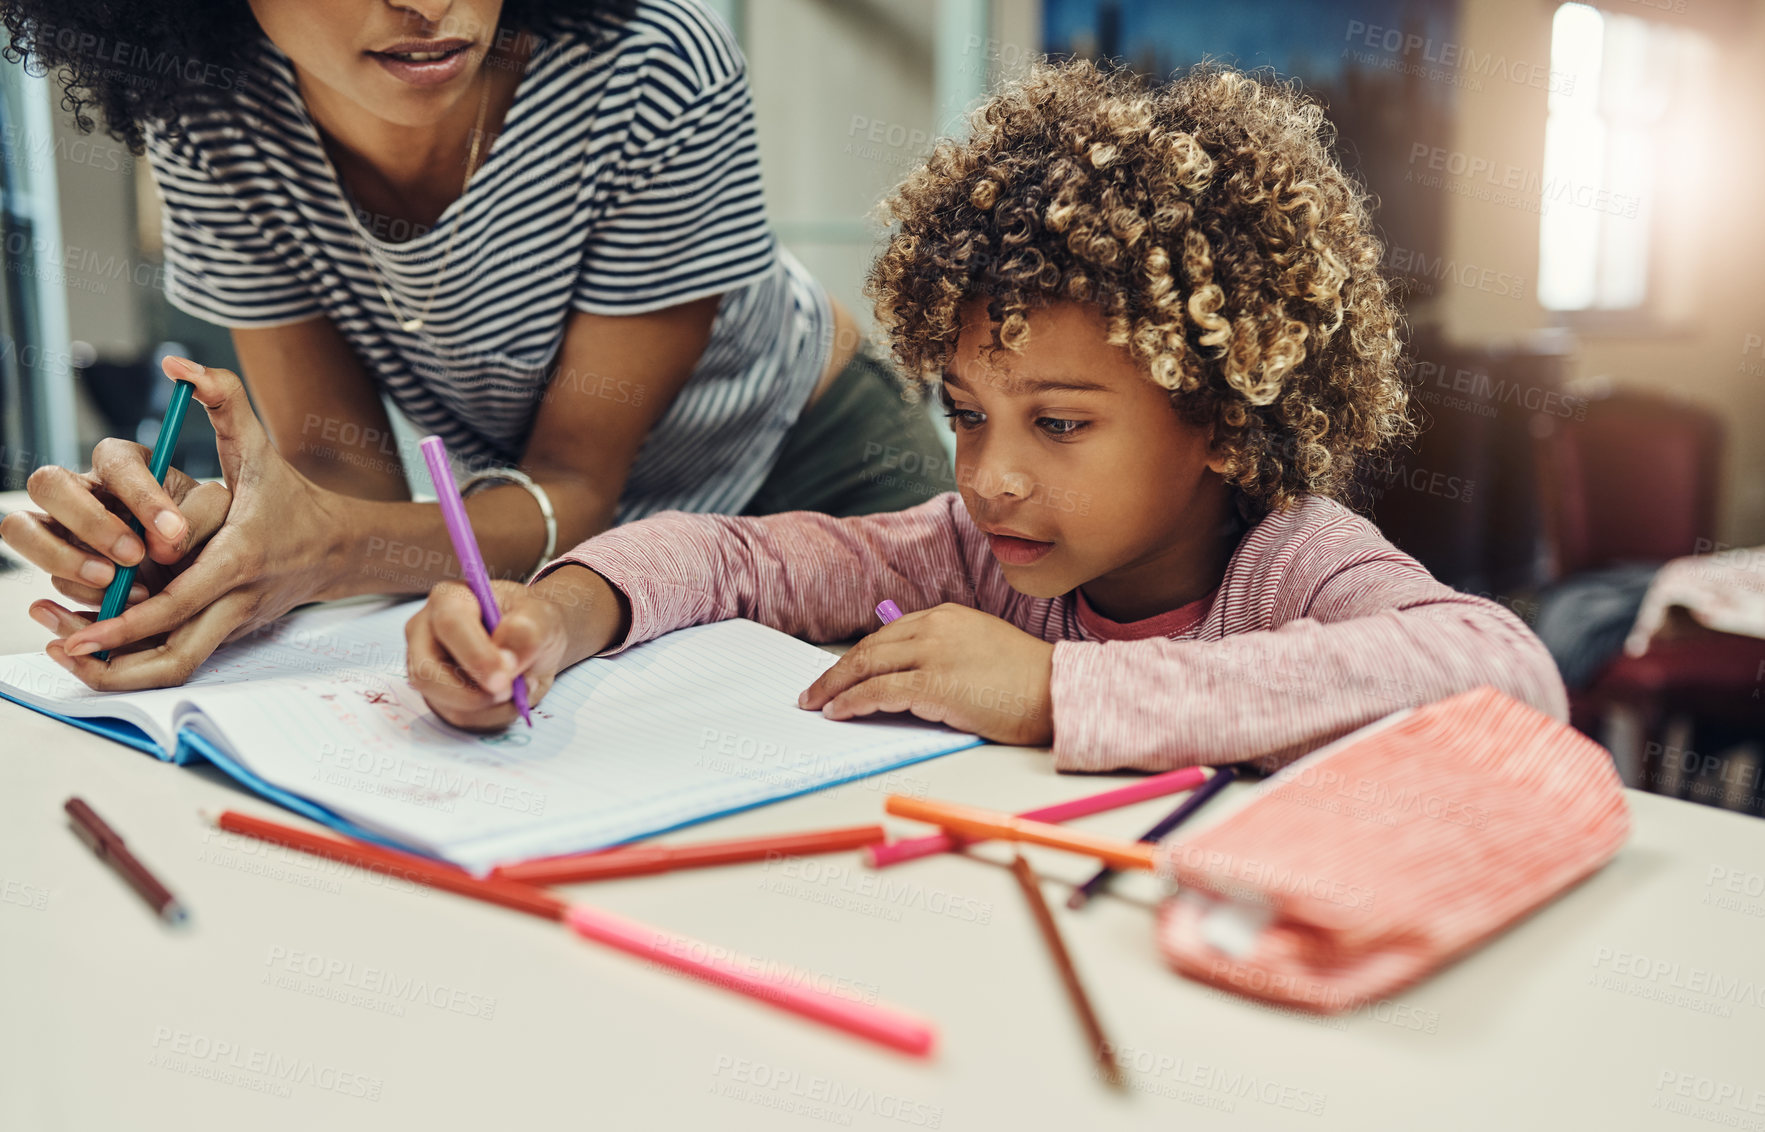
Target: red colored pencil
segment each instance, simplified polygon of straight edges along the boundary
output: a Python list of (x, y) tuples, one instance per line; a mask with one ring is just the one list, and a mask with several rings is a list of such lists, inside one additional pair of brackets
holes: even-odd
[(395, 850), (305, 831), (228, 810), (214, 820), (221, 829), (367, 869), (396, 876), (552, 920), (563, 920), (567, 903), (533, 886), (501, 879), (480, 879), (454, 866)]
[(524, 862), (495, 868), (491, 877), (534, 884), (552, 884), (640, 875), (690, 868), (763, 860), (774, 855), (810, 855), (854, 849), (882, 842), (886, 836), (882, 826), (874, 825), (681, 845), (638, 846)]
[(503, 879), (478, 879), (458, 868), (393, 850), (304, 831), (227, 810), (214, 819), (221, 829), (410, 880), (565, 923), (580, 935), (766, 1003), (914, 1055), (929, 1056), (935, 1044), (935, 1026), (887, 1005), (850, 1001), (816, 985), (804, 972), (779, 967), (583, 905), (569, 905), (536, 887)]

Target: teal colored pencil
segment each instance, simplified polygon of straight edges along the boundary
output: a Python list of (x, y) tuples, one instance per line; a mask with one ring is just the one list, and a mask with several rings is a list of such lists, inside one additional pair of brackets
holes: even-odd
[[(156, 481), (163, 485), (194, 389), (191, 383), (175, 380), (173, 394), (150, 460), (150, 470)], [(119, 566), (106, 591), (98, 619), (102, 621), (116, 617), (122, 612), (139, 569), (138, 565)], [(136, 535), (144, 535), (144, 528), (139, 519), (131, 516), (127, 523)], [(95, 655), (100, 661), (108, 660), (110, 650), (101, 650)]]

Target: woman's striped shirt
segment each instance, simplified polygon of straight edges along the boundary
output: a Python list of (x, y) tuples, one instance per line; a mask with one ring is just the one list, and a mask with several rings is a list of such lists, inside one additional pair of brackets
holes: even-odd
[[(545, 32), (529, 60), (502, 128), (462, 197), (413, 238), (358, 210), (343, 189), (300, 95), (288, 57), (262, 40), (224, 104), (186, 121), (184, 131), (150, 138), (150, 156), (162, 198), (168, 298), (192, 315), (229, 327), (273, 326), (324, 317), (337, 326), (379, 386), (419, 429), (440, 434), (467, 467), (517, 464), (549, 384), (618, 400), (634, 388), (593, 374), (551, 374), (571, 311), (631, 316), (722, 293), (710, 339), (690, 379), (644, 441), (617, 508), (619, 522), (664, 509), (737, 512), (760, 486), (831, 353), (832, 317), (825, 291), (773, 238), (767, 225), (746, 65), (726, 28), (692, 0), (643, 0), (632, 18), (612, 24), (580, 19)], [(421, 312), (439, 282), (423, 328), (405, 332), (399, 321)]]

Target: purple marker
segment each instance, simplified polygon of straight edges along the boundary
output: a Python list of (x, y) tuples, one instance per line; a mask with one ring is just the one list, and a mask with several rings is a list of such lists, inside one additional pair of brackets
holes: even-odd
[(885, 625), (894, 621), (902, 616), (901, 611), (893, 600), (886, 599), (875, 607), (876, 614)]
[[(494, 632), (500, 621), (500, 611), (480, 551), (449, 463), (443, 439), (433, 435), (422, 440), (420, 444), (465, 581), (480, 604), (483, 624), (488, 632)], [(511, 690), (512, 701), (528, 726), (532, 727), (524, 677), (516, 675)]]

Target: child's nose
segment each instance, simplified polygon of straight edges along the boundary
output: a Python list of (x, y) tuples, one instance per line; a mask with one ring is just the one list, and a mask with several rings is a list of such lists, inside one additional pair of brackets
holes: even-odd
[(1035, 478), (1026, 472), (999, 461), (982, 460), (972, 466), (969, 480), (975, 495), (989, 500), (1004, 497), (1024, 498), (1031, 495)]

